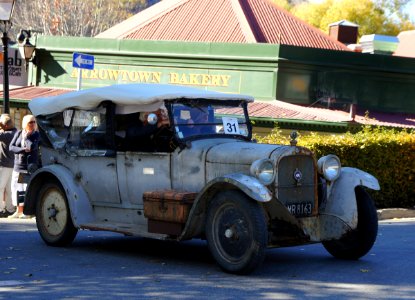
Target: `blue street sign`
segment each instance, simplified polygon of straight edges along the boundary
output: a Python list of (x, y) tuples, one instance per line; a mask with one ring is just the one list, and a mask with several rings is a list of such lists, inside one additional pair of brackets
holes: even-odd
[(94, 56), (80, 53), (73, 53), (73, 67), (76, 68), (86, 69), (93, 70), (94, 68)]

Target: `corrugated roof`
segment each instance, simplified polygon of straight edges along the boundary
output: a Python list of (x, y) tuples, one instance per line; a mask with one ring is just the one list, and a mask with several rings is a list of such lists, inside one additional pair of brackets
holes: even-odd
[(302, 21), (285, 10), (266, 0), (164, 0), (96, 36), (98, 38), (136, 39), (149, 40), (172, 40), (206, 42), (263, 43), (284, 44), (297, 46), (349, 51), (346, 46), (330, 37), (326, 34)]
[(351, 119), (349, 112), (339, 110), (322, 108), (306, 107), (275, 100), (271, 103), (265, 102), (256, 102), (249, 104), (249, 113), (250, 117), (262, 118), (279, 119), (301, 120), (308, 121), (333, 122), (353, 122), (357, 124), (405, 128), (415, 128), (415, 114), (386, 113), (382, 112), (369, 112), (369, 117), (366, 116), (366, 110), (357, 109), (357, 110), (354, 120)]
[[(140, 28), (124, 36), (124, 39), (163, 40), (198, 41), (196, 42), (207, 41), (236, 42), (247, 42), (239, 24), (238, 20), (233, 12), (230, 0), (211, 1), (201, 0), (193, 0), (191, 1), (184, 1), (183, 5), (178, 6), (143, 26), (138, 25)], [(228, 18), (222, 18), (225, 14)]]
[[(249, 104), (249, 113), (251, 118), (278, 119), (285, 119), (302, 121), (333, 122), (343, 123), (347, 122), (351, 122), (350, 116), (348, 112), (337, 110), (320, 108), (306, 107), (288, 103), (281, 101), (275, 100), (271, 102), (255, 102)], [(376, 112), (370, 112), (369, 118), (365, 118), (365, 112), (358, 109), (354, 122), (358, 124), (365, 124), (404, 128), (415, 128), (415, 114), (400, 114)], [(55, 96), (72, 91), (68, 89), (55, 89), (51, 88), (30, 86), (30, 87), (19, 88), (10, 90), (10, 99), (20, 101), (29, 101), (34, 98), (41, 97)], [(3, 92), (0, 92), (0, 98), (3, 98)]]
[(341, 43), (333, 39), (319, 30), (307, 24), (282, 8), (278, 7), (266, 0), (238, 0), (243, 8), (250, 24), (257, 22), (259, 29), (255, 29), (255, 32), (260, 32), (263, 36), (263, 40), (257, 40), (260, 42), (291, 45), (296, 46), (348, 51), (347, 47)]
[[(72, 91), (74, 90), (69, 89), (60, 89), (44, 87), (32, 86), (27, 86), (29, 87), (25, 87), (10, 89), (9, 93), (9, 97), (11, 100), (28, 101), (35, 98), (40, 97), (56, 96), (62, 94)], [(3, 91), (0, 91), (0, 98), (3, 99)]]

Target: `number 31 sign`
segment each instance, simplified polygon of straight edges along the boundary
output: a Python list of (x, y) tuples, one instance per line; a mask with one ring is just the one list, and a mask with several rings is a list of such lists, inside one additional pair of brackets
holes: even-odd
[(224, 117), (222, 118), (224, 129), (225, 134), (240, 134), (238, 121), (237, 118), (229, 117)]

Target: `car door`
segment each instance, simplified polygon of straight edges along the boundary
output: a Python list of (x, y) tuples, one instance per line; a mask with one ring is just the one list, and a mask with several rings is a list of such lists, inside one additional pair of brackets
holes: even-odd
[(170, 153), (137, 152), (127, 152), (117, 152), (117, 172), (121, 198), (123, 205), (130, 205), (133, 207), (141, 209), (143, 206), (143, 193), (146, 191), (150, 191), (171, 189), (170, 167), (171, 155)]
[(72, 112), (73, 116), (66, 151), (70, 154), (69, 158), (68, 166), (72, 171), (76, 180), (78, 180), (89, 196), (92, 203), (97, 206), (105, 206), (109, 204), (120, 204), (120, 198), (117, 177), (117, 168), (115, 152), (108, 145), (108, 135), (106, 121), (107, 109), (103, 107), (93, 111), (88, 111), (76, 110)]

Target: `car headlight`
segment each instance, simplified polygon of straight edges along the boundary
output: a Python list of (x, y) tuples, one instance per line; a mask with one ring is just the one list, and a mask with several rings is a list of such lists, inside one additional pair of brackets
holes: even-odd
[(319, 159), (317, 164), (319, 173), (324, 176), (325, 179), (329, 181), (333, 181), (337, 179), (340, 175), (341, 168), (341, 164), (339, 158), (335, 155), (329, 154), (331, 155), (324, 156)]
[(252, 163), (250, 170), (251, 174), (257, 178), (261, 182), (265, 185), (268, 185), (272, 183), (274, 179), (275, 173), (274, 167), (272, 161), (268, 159), (260, 159), (262, 160), (257, 160)]

